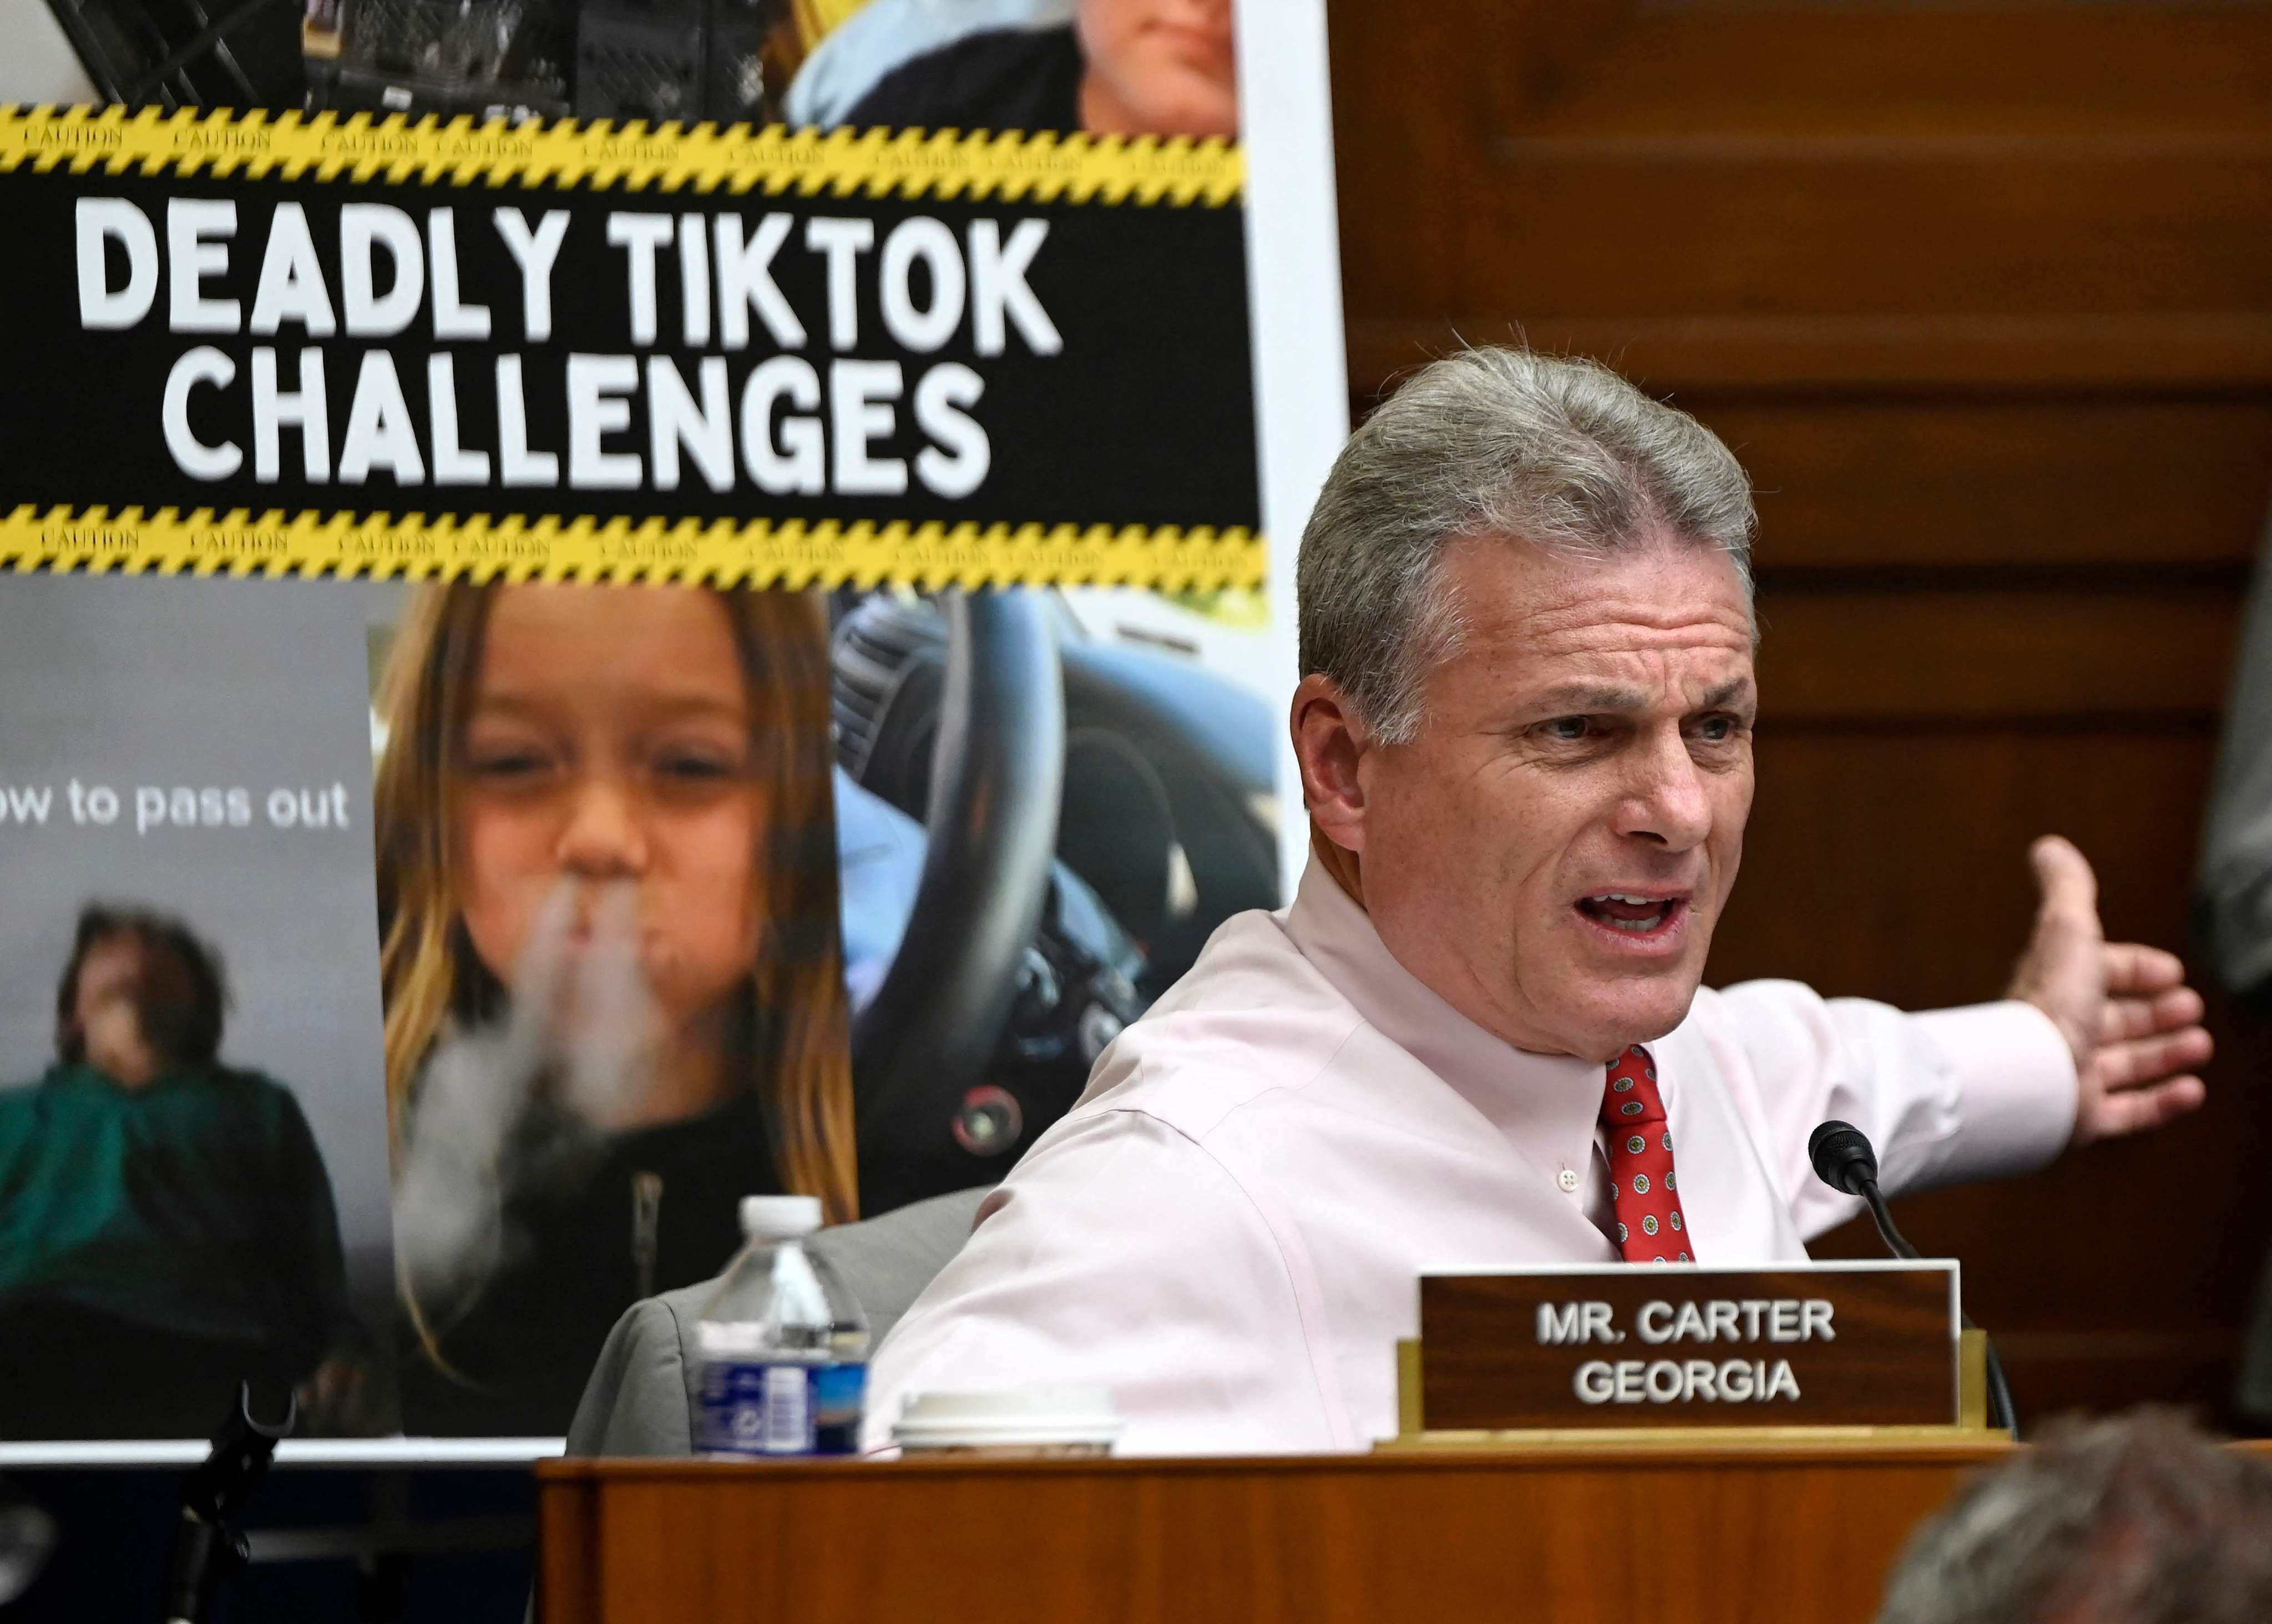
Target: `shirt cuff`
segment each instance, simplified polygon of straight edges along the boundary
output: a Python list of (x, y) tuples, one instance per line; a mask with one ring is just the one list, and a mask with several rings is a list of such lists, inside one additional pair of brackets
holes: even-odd
[(1936, 1183), (2005, 1177), (2033, 1171), (2057, 1157), (2072, 1138), (2078, 1105), (2078, 1079), (2072, 1051), (2054, 1023), (2035, 1006), (2018, 999), (1922, 1013), (1912, 1016), (1918, 1036), (1940, 1051), (1954, 1087), (1958, 1131), (1947, 1144), (1947, 1159), (1935, 1173)]

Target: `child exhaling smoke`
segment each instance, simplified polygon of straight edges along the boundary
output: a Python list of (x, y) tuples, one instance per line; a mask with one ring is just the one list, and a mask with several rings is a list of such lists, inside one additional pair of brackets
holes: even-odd
[[(527, 1239), (509, 1232), (510, 1196), (522, 1180), (570, 1175), (584, 1150), (633, 1117), (663, 1035), (642, 960), (636, 884), (564, 879), (549, 895), (513, 977), (514, 992), (498, 1018), (482, 1026), (452, 1032), (437, 1044), (406, 1119), (395, 1224), (398, 1267), (430, 1327), (446, 1328)], [(539, 1113), (547, 1119), (542, 1132), (529, 1132)]]

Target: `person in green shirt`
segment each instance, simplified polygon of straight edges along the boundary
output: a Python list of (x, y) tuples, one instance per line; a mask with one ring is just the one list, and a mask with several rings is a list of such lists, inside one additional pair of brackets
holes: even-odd
[(334, 1201), (319, 1150), (290, 1091), (263, 1075), (219, 1060), (228, 995), (220, 958), (181, 922), (146, 910), (87, 907), (56, 997), (56, 1061), (37, 1081), (0, 1090), (0, 1439), (200, 1436), (210, 1433), (248, 1379), (266, 1414), (280, 1412), (286, 1390), (296, 1390), (314, 1423), (350, 1430), (361, 1405), (362, 1337), (349, 1307)]

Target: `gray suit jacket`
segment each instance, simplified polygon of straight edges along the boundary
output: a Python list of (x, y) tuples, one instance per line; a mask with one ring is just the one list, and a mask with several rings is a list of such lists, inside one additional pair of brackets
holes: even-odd
[(2268, 528), (2240, 639), (2236, 668), (2205, 830), (2198, 892), (2198, 919), (2203, 945), (2220, 978), (2233, 990), (2259, 1000), (2272, 999), (2272, 528)]
[[(2272, 1008), (2272, 528), (2268, 528), (2243, 626), (2206, 825), (2196, 902), (2200, 939), (2216, 973), (2228, 987), (2261, 1007)], [(2272, 1421), (2272, 1257), (2267, 1258), (2259, 1283), (2236, 1382), (2235, 1408), (2258, 1424)]]
[[(691, 1454), (699, 1368), (693, 1335), (701, 1308), (718, 1284), (714, 1279), (640, 1301), (626, 1311), (607, 1338), (568, 1432), (565, 1452), (571, 1456), (686, 1456)], [(866, 1221), (821, 1231), (808, 1245), (840, 1272), (867, 1313), (877, 1345), (967, 1239), (987, 1186), (938, 1196)]]

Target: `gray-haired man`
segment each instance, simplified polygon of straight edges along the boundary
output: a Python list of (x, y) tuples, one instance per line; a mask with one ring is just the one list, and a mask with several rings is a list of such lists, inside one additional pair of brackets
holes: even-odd
[(1593, 364), (1484, 349), (1418, 373), (1352, 438), (1322, 491), (1298, 560), (1304, 671), (1291, 709), (1314, 856), (1291, 908), (1229, 921), (1183, 981), (1101, 1057), (1085, 1096), (982, 1208), (973, 1239), (888, 1337), (873, 1367), (870, 1441), (882, 1444), (906, 1393), (1065, 1381), (1110, 1387), (1127, 1421), (1126, 1452), (1352, 1449), (1394, 1431), (1392, 1343), (1411, 1334), (1422, 1269), (1575, 1261), (1789, 1261), (1854, 1209), (1808, 1176), (1805, 1138), (1816, 1121), (1842, 1116), (1876, 1140), (1888, 1190), (2031, 1168), (2077, 1141), (2147, 1127), (2198, 1104), (2208, 1040), (2173, 956), (2102, 940), (2087, 863), (2063, 841), (2037, 846), (2044, 909), (2007, 1002), (1914, 1015), (1779, 982), (1700, 992), (1709, 938), (1734, 880), (1753, 791), (1752, 507), (1742, 468), (1706, 429)]

